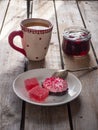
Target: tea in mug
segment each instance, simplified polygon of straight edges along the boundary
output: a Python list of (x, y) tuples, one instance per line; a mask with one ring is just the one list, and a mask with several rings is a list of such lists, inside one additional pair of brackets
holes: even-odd
[(47, 24), (43, 23), (36, 23), (38, 22), (34, 23), (36, 22), (33, 22), (25, 24), (26, 27), (30, 29), (40, 30), (44, 30), (49, 28), (49, 26)]

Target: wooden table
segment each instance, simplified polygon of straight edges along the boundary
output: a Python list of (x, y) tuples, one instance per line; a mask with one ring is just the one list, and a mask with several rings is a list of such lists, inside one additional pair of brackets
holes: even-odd
[(27, 0), (27, 18), (29, 18), (31, 14), (31, 18), (32, 16), (32, 2), (34, 1), (31, 0)]
[[(68, 69), (74, 69), (83, 67), (94, 66), (98, 65), (98, 5), (98, 1), (91, 0), (89, 1), (68, 0), (70, 1), (64, 0), (34, 0), (32, 6), (32, 17), (38, 17), (48, 19), (54, 24), (53, 33), (48, 53), (44, 61), (36, 62), (31, 61), (27, 61), (25, 57), (11, 48), (8, 43), (8, 36), (11, 31), (15, 30), (20, 28), (19, 24), (21, 20), (27, 17), (26, 2), (25, 0), (0, 0), (0, 7), (1, 8), (0, 15), (0, 45), (1, 43), (0, 52), (0, 130), (98, 130), (98, 70), (91, 71), (87, 71), (74, 73), (80, 80), (83, 87), (81, 92), (79, 96), (74, 100), (70, 103), (58, 106), (48, 107), (44, 107), (30, 104), (23, 101), (17, 97), (13, 91), (12, 86), (13, 80), (21, 73), (28, 70), (38, 68), (42, 68), (59, 69), (63, 68)], [(72, 25), (76, 25), (83, 26), (90, 30), (92, 35), (90, 51), (88, 55), (84, 58), (76, 59), (63, 54), (60, 50), (59, 44), (61, 47), (62, 41), (62, 34), (65, 28)], [(20, 39), (16, 38), (16, 42), (20, 45)]]

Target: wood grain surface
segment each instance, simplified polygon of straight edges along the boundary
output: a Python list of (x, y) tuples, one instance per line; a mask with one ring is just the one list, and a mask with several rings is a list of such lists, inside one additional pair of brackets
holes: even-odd
[[(95, 1), (91, 0), (85, 1), (79, 0), (32, 0), (32, 17), (36, 18), (34, 17), (42, 18), (50, 20), (53, 25), (52, 37), (51, 40), (48, 52), (44, 60), (36, 62), (30, 61), (21, 54), (11, 48), (8, 42), (8, 37), (11, 32), (15, 30), (20, 30), (20, 21), (27, 18), (27, 9), (26, 0), (0, 0), (0, 45), (1, 43), (0, 52), (0, 111), (0, 130), (98, 130), (98, 70), (90, 71), (86, 71), (73, 73), (78, 77), (82, 84), (82, 90), (78, 98), (67, 104), (56, 106), (49, 107), (49, 106), (44, 107), (30, 104), (23, 101), (16, 96), (13, 90), (12, 84), (14, 79), (21, 73), (28, 70), (39, 68), (64, 69), (74, 69), (92, 66), (96, 66), (98, 63), (98, 37), (98, 25), (97, 27), (98, 21), (98, 0)], [(69, 56), (64, 54), (62, 50), (62, 43), (63, 33), (64, 29), (70, 26), (74, 26), (75, 25), (85, 27), (91, 32), (91, 42), (89, 54), (86, 56), (78, 58)], [(17, 36), (14, 43), (21, 47), (21, 40)]]
[[(25, 64), (24, 56), (23, 56), (11, 48), (8, 42), (8, 35), (13, 31), (20, 28), (19, 25), (20, 21), (24, 18), (26, 17), (26, 10), (25, 1), (23, 0), (12, 0), (10, 1), (6, 0), (1, 0), (0, 3), (0, 7), (2, 11), (0, 11), (0, 19), (1, 19), (3, 23), (1, 25), (0, 23), (1, 27), (3, 24), (2, 30), (0, 36), (0, 45), (1, 43), (0, 52), (0, 130), (19, 130), (20, 128), (21, 117), (22, 105), (22, 101), (17, 97), (13, 91), (12, 85), (13, 81), (16, 77), (17, 76), (24, 71), (24, 62)], [(17, 45), (19, 43), (17, 39), (16, 40)], [(9, 2), (9, 6), (8, 4)]]

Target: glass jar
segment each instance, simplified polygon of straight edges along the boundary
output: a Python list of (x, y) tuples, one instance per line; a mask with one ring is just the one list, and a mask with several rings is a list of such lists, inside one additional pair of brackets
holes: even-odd
[(72, 27), (71, 27), (64, 30), (63, 36), (62, 49), (65, 54), (73, 56), (83, 56), (87, 55), (90, 49), (90, 44), (91, 34), (86, 28), (78, 27), (74, 27), (76, 26)]

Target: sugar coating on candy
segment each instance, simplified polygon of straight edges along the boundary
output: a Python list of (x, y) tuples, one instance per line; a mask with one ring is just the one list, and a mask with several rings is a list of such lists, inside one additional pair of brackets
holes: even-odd
[(37, 85), (39, 86), (37, 86), (33, 88), (28, 92), (29, 94), (29, 96), (30, 98), (40, 102), (45, 100), (48, 96), (49, 94), (49, 90), (41, 87), (42, 86)]
[(68, 86), (67, 81), (57, 77), (49, 77), (48, 79), (47, 77), (43, 83), (43, 87), (47, 89), (51, 92), (56, 92), (54, 93), (58, 92), (62, 92), (67, 90), (68, 88)]
[(32, 89), (34, 87), (38, 85), (39, 85), (39, 83), (36, 77), (28, 79), (27, 79), (24, 81), (26, 90), (28, 91)]

